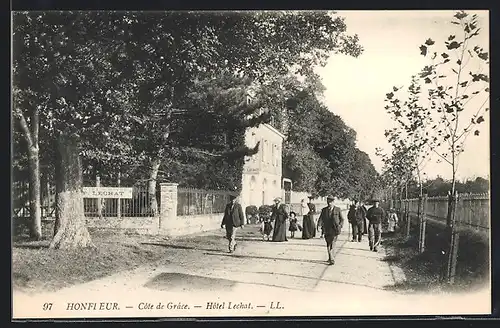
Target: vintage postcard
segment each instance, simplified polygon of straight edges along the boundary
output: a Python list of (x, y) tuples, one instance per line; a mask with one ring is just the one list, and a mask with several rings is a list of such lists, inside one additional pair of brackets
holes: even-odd
[(466, 315), (491, 313), (489, 127), (489, 11), (438, 10), (432, 11), (12, 11), (12, 301), (13, 319), (35, 319), (314, 316)]

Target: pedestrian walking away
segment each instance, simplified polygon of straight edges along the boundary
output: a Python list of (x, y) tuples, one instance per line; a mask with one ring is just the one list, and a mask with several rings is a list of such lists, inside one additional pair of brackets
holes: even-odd
[(353, 205), (351, 205), (348, 214), (348, 220), (352, 228), (352, 242), (361, 242), (365, 223), (366, 219), (366, 213), (364, 209), (356, 199)]
[(226, 237), (228, 240), (228, 244), (229, 254), (235, 251), (237, 245), (236, 242), (236, 233), (238, 229), (243, 227), (245, 218), (243, 212), (241, 205), (237, 202), (237, 195), (230, 195), (230, 202), (226, 206), (222, 222), (220, 227), (226, 229)]
[(379, 200), (373, 200), (374, 205), (367, 211), (367, 218), (369, 222), (368, 233), (370, 250), (377, 252), (380, 244), (381, 238), (381, 231), (382, 221), (385, 216), (385, 211), (378, 205), (380, 204)]
[(298, 225), (296, 215), (296, 213), (292, 211), (291, 213), (290, 211), (290, 225), (289, 230), (291, 234), (291, 238), (294, 238), (295, 232), (296, 231), (298, 230)]
[(320, 221), (323, 222), (324, 232), (324, 237), (326, 242), (328, 257), (328, 263), (331, 265), (335, 264), (334, 254), (335, 246), (338, 236), (341, 232), (343, 225), (344, 218), (343, 218), (341, 210), (339, 207), (334, 206), (334, 198), (331, 196), (327, 196), (327, 202), (328, 206), (323, 208), (320, 215)]
[(274, 242), (280, 242), (287, 241), (286, 230), (286, 222), (288, 218), (288, 215), (285, 204), (281, 203), (282, 199), (279, 197), (274, 199), (275, 204), (272, 209), (271, 219), (274, 223), (274, 228), (272, 240)]

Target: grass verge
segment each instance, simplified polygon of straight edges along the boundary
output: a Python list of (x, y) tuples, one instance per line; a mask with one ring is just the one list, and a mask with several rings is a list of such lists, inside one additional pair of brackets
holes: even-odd
[(98, 279), (121, 271), (133, 269), (139, 266), (157, 261), (164, 256), (164, 250), (151, 244), (143, 244), (142, 241), (150, 239), (144, 236), (134, 235), (125, 236), (107, 233), (92, 233), (92, 239), (96, 249), (55, 250), (47, 248), (51, 240), (31, 241), (15, 240), (13, 244), (12, 263), (12, 275), (13, 289), (27, 293), (35, 293), (45, 291), (54, 291), (65, 287)]
[(462, 292), (476, 290), (482, 288), (488, 283), (490, 274), (489, 261), (489, 244), (488, 237), (484, 235), (471, 230), (465, 230), (460, 231), (458, 255), (455, 279), (454, 284), (449, 284), (441, 280), (441, 274), (443, 267), (447, 262), (447, 243), (444, 226), (427, 221), (425, 250), (421, 255), (418, 251), (418, 236), (419, 230), (418, 223), (413, 220), (415, 224), (411, 227), (410, 238), (405, 238), (403, 230), (393, 235), (384, 234), (383, 239), (387, 254), (385, 261), (402, 269), (406, 277), (405, 281), (392, 287), (390, 289), (406, 292)]

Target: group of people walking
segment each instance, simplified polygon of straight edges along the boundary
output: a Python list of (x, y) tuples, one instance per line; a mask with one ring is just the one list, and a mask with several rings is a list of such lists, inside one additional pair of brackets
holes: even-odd
[[(288, 229), (291, 238), (295, 238), (295, 234), (298, 230), (302, 232), (302, 239), (308, 239), (316, 237), (316, 223), (313, 215), (316, 213), (316, 208), (312, 201), (312, 197), (309, 198), (309, 202), (306, 204), (304, 199), (301, 202), (299, 210), (299, 218), (297, 216), (296, 212), (292, 211), (288, 213), (287, 210), (286, 205), (282, 203), (282, 199), (279, 197), (274, 199), (275, 205), (272, 207), (271, 216), (265, 219), (262, 223), (261, 230), (264, 240), (271, 240), (275, 242), (279, 242), (288, 241), (287, 234), (287, 219), (289, 222)], [(302, 225), (299, 221), (302, 217)], [(272, 223), (274, 221), (274, 229)]]
[[(309, 197), (309, 201), (307, 204), (302, 200), (299, 214), (303, 217), (302, 225), (299, 224), (296, 213), (287, 211), (286, 205), (282, 203), (282, 199), (279, 197), (274, 199), (274, 205), (272, 209), (270, 217), (264, 219), (262, 223), (261, 231), (264, 240), (271, 240), (274, 242), (281, 242), (288, 241), (287, 234), (287, 221), (289, 221), (288, 231), (290, 231), (291, 238), (294, 238), (296, 230), (302, 230), (302, 239), (308, 239), (316, 237), (316, 224), (314, 218), (316, 212), (316, 208), (312, 201), (312, 197)], [(237, 201), (237, 195), (230, 195), (230, 201), (226, 206), (222, 220), (221, 227), (226, 229), (226, 237), (229, 242), (228, 247), (230, 253), (234, 252), (237, 246), (235, 239), (236, 231), (244, 226), (245, 219), (241, 205)]]
[[(297, 214), (293, 211), (289, 213), (286, 206), (279, 197), (275, 199), (270, 218), (265, 218), (262, 224), (261, 231), (264, 240), (271, 240), (275, 242), (281, 242), (288, 241), (287, 230), (290, 232), (291, 239), (295, 237), (296, 231), (302, 230), (302, 239), (310, 239), (316, 237), (316, 232), (321, 231), (320, 238), (325, 238), (329, 265), (335, 264), (334, 254), (335, 246), (338, 236), (343, 231), (344, 219), (341, 209), (334, 205), (334, 197), (327, 196), (327, 206), (322, 209), (317, 222), (315, 222), (316, 207), (312, 202), (312, 196), (307, 204), (302, 199), (299, 210), (299, 214), (302, 218), (302, 226), (298, 221)], [(374, 204), (368, 211), (364, 205), (357, 200), (350, 206), (348, 214), (348, 221), (352, 228), (352, 242), (361, 242), (364, 234), (368, 233), (369, 245), (371, 251), (377, 252), (381, 241), (382, 223), (386, 216), (385, 211), (379, 206), (380, 202), (374, 199)], [(236, 231), (244, 225), (245, 219), (241, 205), (236, 200), (237, 196), (231, 196), (231, 201), (226, 206), (221, 226), (226, 229), (226, 237), (229, 242), (228, 247), (231, 254), (237, 247), (235, 240)], [(287, 221), (290, 222), (287, 229)]]
[(361, 242), (364, 234), (368, 233), (369, 244), (370, 250), (377, 252), (380, 243), (382, 227), (382, 222), (385, 216), (385, 212), (379, 205), (379, 201), (374, 199), (374, 206), (367, 210), (365, 206), (358, 201), (354, 201), (354, 204), (350, 206), (348, 213), (348, 222), (350, 223), (352, 230), (352, 242)]

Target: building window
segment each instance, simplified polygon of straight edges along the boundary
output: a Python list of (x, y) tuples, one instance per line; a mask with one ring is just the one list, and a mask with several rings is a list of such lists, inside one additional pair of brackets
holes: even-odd
[(269, 162), (269, 144), (267, 140), (264, 141), (263, 154), (263, 159), (262, 157), (263, 162)]
[(278, 159), (279, 153), (276, 145), (275, 147), (275, 155), (273, 159), (274, 163), (274, 167), (275, 165), (277, 168), (278, 164)]
[(262, 138), (261, 143), (261, 161), (264, 162), (265, 160), (265, 152), (266, 152), (264, 140)]
[(278, 145), (277, 147), (277, 151), (276, 162), (278, 167), (282, 166), (281, 165), (281, 149)]
[(255, 176), (251, 176), (250, 183), (249, 202), (251, 203), (248, 205), (255, 205), (256, 203), (255, 198), (256, 180)]
[(272, 145), (272, 164), (274, 167), (276, 163), (275, 160), (276, 155), (275, 148), (276, 148), (275, 145)]
[(266, 149), (267, 147), (266, 154), (266, 163), (269, 164), (270, 162), (271, 149), (270, 145), (266, 140)]
[[(252, 133), (250, 139), (250, 146), (251, 148), (255, 147), (256, 143), (256, 140), (255, 133)], [(258, 152), (257, 154), (252, 155), (251, 157), (253, 162), (255, 162), (257, 158), (257, 157)]]

